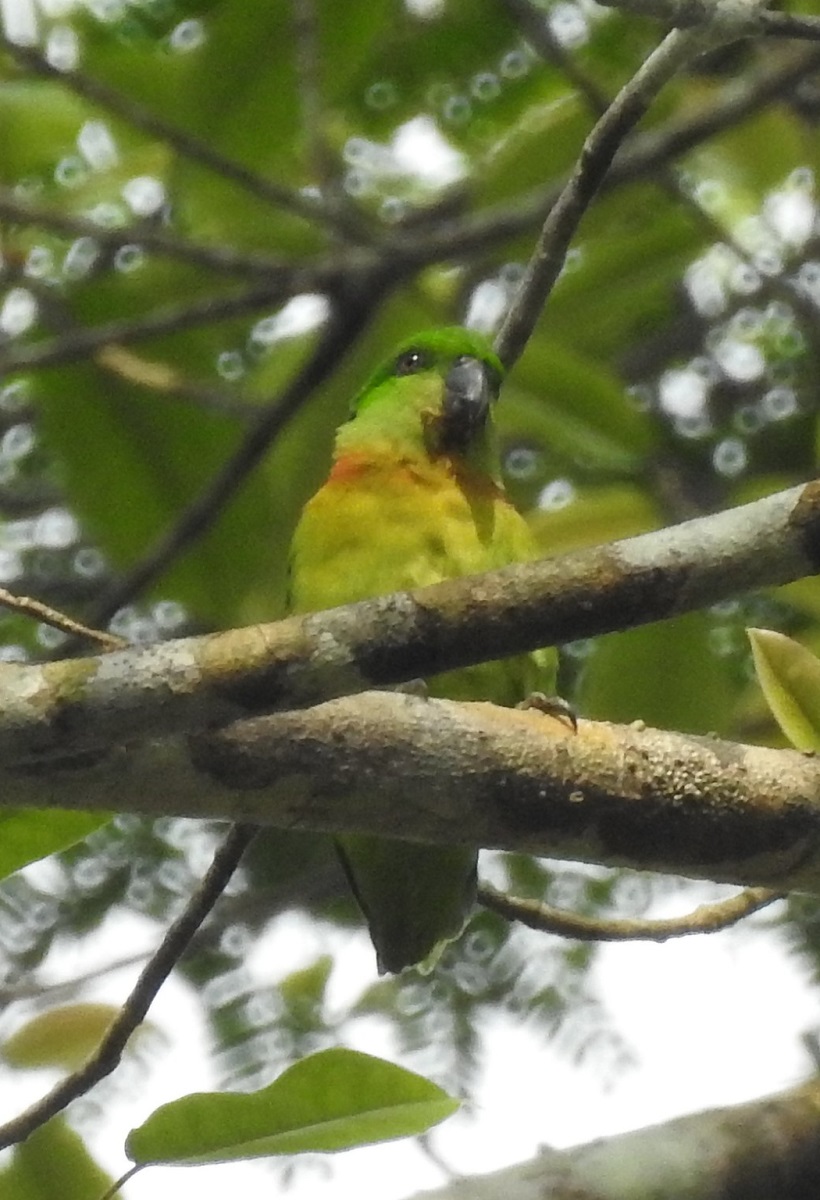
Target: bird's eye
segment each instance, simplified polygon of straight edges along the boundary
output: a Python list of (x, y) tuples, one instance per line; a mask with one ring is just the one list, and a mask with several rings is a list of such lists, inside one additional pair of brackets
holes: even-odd
[(416, 373), (427, 369), (431, 364), (429, 355), (418, 349), (411, 348), (399, 355), (395, 362), (394, 373), (399, 376)]

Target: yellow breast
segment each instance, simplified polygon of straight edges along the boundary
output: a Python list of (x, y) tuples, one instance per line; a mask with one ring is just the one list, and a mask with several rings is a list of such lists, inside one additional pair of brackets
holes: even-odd
[[(534, 557), (534, 545), (526, 522), (492, 481), (461, 477), (444, 462), (415, 461), (382, 463), (348, 458), (337, 464), (328, 481), (304, 509), (294, 537), (291, 561), (291, 611), (316, 611), (399, 590), (419, 588), (448, 579), (490, 570)], [(431, 693), (462, 699), (489, 699), (510, 705), (534, 690), (553, 690), (554, 652), (550, 650), (443, 674), (429, 681)]]

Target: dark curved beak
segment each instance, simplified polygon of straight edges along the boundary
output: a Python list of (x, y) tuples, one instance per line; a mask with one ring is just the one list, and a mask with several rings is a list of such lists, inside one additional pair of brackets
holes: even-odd
[(446, 450), (464, 450), (484, 425), (492, 402), (497, 396), (497, 386), (485, 362), (470, 356), (463, 356), (456, 361), (445, 376), (445, 392), (442, 410), (441, 433), (442, 448)]

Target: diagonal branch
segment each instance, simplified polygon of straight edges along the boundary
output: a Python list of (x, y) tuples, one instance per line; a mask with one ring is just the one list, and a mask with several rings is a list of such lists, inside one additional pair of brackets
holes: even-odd
[(745, 1200), (807, 1200), (817, 1194), (817, 1149), (820, 1142), (820, 1080), (813, 1078), (794, 1088), (747, 1103), (698, 1113), (559, 1151), (541, 1145), (535, 1158), (483, 1176), (461, 1177), (423, 1195), (425, 1200), (496, 1200), (500, 1197), (513, 1197), (517, 1200), (637, 1200), (641, 1197), (662, 1197), (666, 1200), (691, 1200), (695, 1197), (741, 1197)]
[(567, 251), (581, 219), (601, 186), (624, 139), (645, 113), (662, 86), (686, 64), (711, 43), (701, 32), (672, 30), (649, 56), (600, 117), (585, 141), (574, 170), (548, 214), (519, 290), (495, 340), (495, 350), (508, 369), (517, 361), (563, 268)]

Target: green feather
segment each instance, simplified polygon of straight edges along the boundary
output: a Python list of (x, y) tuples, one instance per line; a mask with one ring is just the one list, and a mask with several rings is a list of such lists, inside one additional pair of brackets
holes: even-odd
[[(529, 529), (503, 493), (492, 409), (477, 381), (486, 382), (486, 396), (497, 395), (503, 370), (486, 339), (478, 333), (454, 327), (422, 334), (403, 344), (373, 376), (354, 403), (352, 418), (338, 430), (331, 476), (305, 508), (295, 533), (291, 556), (291, 610), (311, 611), (496, 568), (536, 556)], [(381, 971), (398, 971), (413, 964), (429, 971), (446, 943), (461, 933), (474, 903), (477, 853), (473, 848), (426, 846), (366, 836), (339, 838), (340, 855), (368, 924)], [(437, 675), (427, 681), (432, 696), (513, 704), (535, 690), (552, 692), (555, 680), (555, 651), (545, 650)]]

